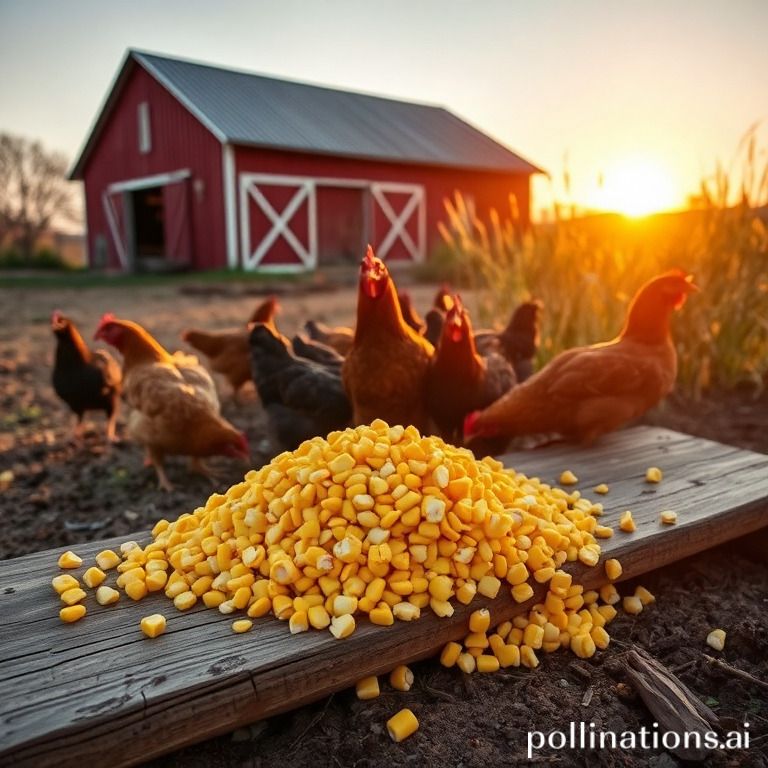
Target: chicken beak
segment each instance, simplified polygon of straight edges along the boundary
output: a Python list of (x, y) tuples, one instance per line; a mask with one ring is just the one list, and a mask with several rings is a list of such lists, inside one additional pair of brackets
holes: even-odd
[(688, 294), (698, 293), (701, 289), (693, 282), (693, 275), (688, 275), (685, 279), (686, 285), (686, 289)]

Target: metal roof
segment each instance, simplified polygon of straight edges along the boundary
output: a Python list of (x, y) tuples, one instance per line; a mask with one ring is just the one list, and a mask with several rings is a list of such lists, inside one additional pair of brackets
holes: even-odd
[(131, 50), (72, 173), (77, 178), (110, 108), (116, 99), (116, 93), (130, 63), (134, 60), (162, 84), (222, 142), (312, 153), (510, 173), (533, 174), (540, 170), (501, 144), (442, 107), (404, 101), (263, 76), (139, 51)]

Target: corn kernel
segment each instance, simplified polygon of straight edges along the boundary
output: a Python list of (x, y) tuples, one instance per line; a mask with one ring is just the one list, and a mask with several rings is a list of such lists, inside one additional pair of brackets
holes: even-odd
[(640, 600), (643, 606), (651, 604), (655, 602), (655, 597), (652, 593), (642, 586), (637, 586), (633, 595)]
[(289, 630), (291, 634), (296, 634), (308, 631), (309, 627), (308, 612), (302, 610), (300, 611), (296, 611), (289, 617)]
[(534, 591), (530, 584), (524, 583), (512, 587), (511, 592), (513, 599), (518, 603), (523, 603), (532, 598), (534, 594)]
[(635, 596), (625, 596), (622, 601), (622, 605), (625, 612), (632, 615), (636, 615), (643, 611), (643, 604), (639, 597)]
[(390, 673), (389, 680), (391, 686), (397, 690), (406, 692), (410, 690), (414, 681), (414, 675), (411, 669), (404, 665), (399, 665)]
[(336, 639), (342, 639), (347, 637), (353, 633), (355, 628), (355, 621), (353, 616), (349, 614), (346, 614), (339, 617), (333, 617), (331, 620), (330, 631)]
[(485, 633), (490, 626), (490, 612), (485, 608), (474, 611), (469, 618), (469, 628), (472, 633)]
[(89, 567), (83, 575), (83, 580), (86, 585), (91, 588), (96, 588), (105, 580), (106, 574), (100, 569), (96, 567)]
[(86, 607), (82, 604), (75, 604), (62, 608), (59, 613), (61, 621), (65, 623), (73, 623), (81, 619), (86, 613)]
[(82, 589), (78, 587), (73, 587), (59, 594), (61, 599), (67, 606), (71, 606), (86, 598), (86, 592)]
[(578, 479), (576, 475), (570, 470), (566, 470), (561, 473), (559, 479), (559, 483), (563, 485), (572, 485), (578, 483)]
[(465, 652), (459, 654), (456, 664), (463, 673), (470, 674), (476, 670), (476, 660), (474, 656), (469, 653)]
[(391, 626), (394, 622), (394, 617), (391, 609), (388, 604), (383, 604), (371, 610), (368, 615), (371, 623), (382, 626)]
[(663, 478), (663, 474), (661, 469), (657, 467), (650, 467), (646, 470), (645, 477), (646, 482), (651, 483), (659, 483)]
[(154, 638), (165, 632), (166, 626), (166, 618), (161, 614), (152, 614), (141, 619), (140, 624), (141, 631), (149, 638)]
[(359, 680), (356, 684), (356, 694), (358, 699), (363, 700), (368, 700), (376, 698), (380, 695), (380, 688), (377, 676), (370, 676)]
[(419, 725), (417, 718), (410, 709), (404, 708), (387, 721), (387, 729), (389, 734), (393, 741), (400, 742), (414, 733), (418, 729)]
[(623, 570), (620, 561), (617, 559), (613, 558), (605, 561), (605, 568), (606, 576), (612, 581), (617, 580), (622, 574)]
[(479, 580), (477, 584), (477, 592), (486, 597), (491, 599), (495, 599), (501, 586), (501, 581), (494, 576), (486, 575)]
[(724, 648), (726, 636), (726, 632), (721, 629), (714, 629), (707, 635), (706, 642), (709, 646), (718, 651), (722, 651)]
[(83, 561), (80, 557), (70, 550), (68, 550), (61, 555), (58, 560), (58, 567), (65, 569), (72, 569), (80, 567)]
[(455, 665), (462, 651), (462, 647), (459, 643), (453, 642), (449, 642), (444, 647), (440, 656), (440, 663), (446, 667), (451, 667)]
[(624, 532), (633, 532), (636, 530), (636, 526), (632, 516), (632, 512), (628, 510), (621, 514), (619, 525), (620, 530)]
[(660, 519), (661, 523), (669, 525), (675, 524), (677, 521), (677, 512), (670, 510), (665, 510), (660, 513)]
[(397, 619), (403, 621), (410, 621), (418, 619), (420, 616), (420, 608), (416, 605), (409, 602), (400, 602), (392, 606), (392, 612)]
[(241, 619), (233, 622), (231, 626), (233, 631), (238, 634), (247, 632), (251, 630), (253, 623), (250, 619)]
[(189, 609), (195, 605), (197, 601), (197, 596), (191, 591), (186, 591), (179, 594), (173, 599), (174, 605), (177, 609), (177, 610), (184, 611)]
[(494, 655), (488, 655), (484, 654), (476, 657), (476, 668), (479, 673), (490, 673), (498, 671), (500, 667), (500, 660)]
[(609, 491), (609, 487), (606, 483), (602, 483), (593, 488), (593, 492), (600, 494), (607, 494)]
[(60, 595), (69, 590), (80, 587), (79, 581), (74, 577), (68, 574), (62, 574), (53, 578), (51, 583), (55, 591)]
[(120, 594), (117, 590), (107, 586), (99, 586), (96, 591), (96, 600), (98, 604), (103, 606), (113, 604), (119, 600)]
[(535, 653), (534, 649), (527, 645), (522, 645), (520, 648), (520, 660), (522, 665), (528, 668), (535, 669), (539, 664), (539, 660)]
[(499, 665), (503, 668), (520, 666), (521, 659), (520, 654), (520, 648), (516, 645), (507, 644), (494, 651), (494, 653), (499, 661)]
[(104, 550), (95, 557), (97, 566), (104, 571), (110, 570), (116, 567), (121, 561), (120, 556), (112, 550)]

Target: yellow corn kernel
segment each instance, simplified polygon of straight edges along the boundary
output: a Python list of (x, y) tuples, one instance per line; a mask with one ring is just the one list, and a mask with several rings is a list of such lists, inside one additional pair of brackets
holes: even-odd
[(153, 614), (144, 617), (141, 619), (140, 624), (141, 631), (149, 638), (154, 638), (165, 632), (166, 626), (167, 625), (166, 618), (161, 614)]
[(86, 593), (81, 587), (73, 587), (59, 594), (61, 599), (67, 606), (71, 606), (86, 598)]
[(293, 601), (289, 596), (280, 594), (273, 597), (272, 600), (272, 609), (274, 616), (280, 620), (288, 620), (294, 611), (293, 605)]
[(584, 659), (591, 658), (594, 654), (596, 650), (596, 645), (590, 634), (585, 632), (581, 632), (572, 637), (570, 643), (570, 647), (573, 653), (578, 657)]
[(168, 575), (166, 571), (162, 570), (158, 570), (148, 574), (144, 582), (146, 587), (149, 592), (160, 591), (166, 586)]
[(619, 560), (614, 558), (605, 561), (605, 571), (606, 575), (611, 581), (615, 581), (622, 575), (623, 569)]
[(485, 633), (490, 626), (490, 613), (488, 609), (484, 608), (474, 611), (469, 618), (469, 628), (472, 633)]
[(69, 590), (80, 587), (79, 581), (74, 577), (68, 574), (62, 574), (53, 578), (51, 583), (55, 591), (60, 595)]
[(621, 514), (619, 525), (620, 530), (624, 532), (633, 532), (637, 529), (631, 511), (628, 510)]
[(403, 621), (410, 621), (418, 619), (420, 616), (420, 607), (410, 602), (400, 602), (392, 606), (392, 612), (397, 619)]
[(669, 525), (675, 524), (677, 521), (677, 512), (670, 510), (665, 510), (660, 513), (660, 519), (661, 523)]
[(112, 550), (104, 550), (95, 557), (97, 566), (104, 571), (110, 570), (116, 567), (121, 561), (120, 556)]
[(368, 700), (376, 698), (380, 695), (380, 688), (377, 676), (370, 676), (359, 680), (356, 684), (356, 694), (358, 699), (363, 700)]
[(490, 673), (498, 671), (500, 667), (500, 660), (494, 655), (488, 655), (484, 654), (476, 657), (476, 668), (479, 673)]
[(351, 635), (355, 629), (355, 621), (353, 616), (349, 614), (331, 618), (330, 630), (331, 634), (337, 639), (342, 639)]
[(594, 626), (590, 631), (591, 637), (596, 647), (597, 648), (602, 650), (608, 647), (610, 642), (610, 638), (606, 630), (601, 626)]
[[(256, 598), (252, 604), (248, 607), (247, 614), (250, 618), (259, 618), (268, 614), (272, 607), (272, 602), (269, 597), (265, 596), (260, 598)], [(212, 593), (206, 593), (203, 597), (204, 602), (206, 600), (206, 596)]]
[(606, 483), (602, 483), (593, 488), (593, 492), (600, 494), (607, 494), (609, 491), (609, 487)]
[(244, 633), (250, 631), (254, 623), (249, 619), (241, 619), (234, 621), (231, 626), (234, 633)]
[(614, 532), (612, 528), (608, 526), (597, 525), (593, 533), (594, 533), (595, 538), (602, 539), (611, 538)]
[(456, 598), (461, 604), (468, 605), (473, 600), (477, 592), (477, 587), (475, 583), (467, 580), (456, 592)]
[(625, 612), (632, 615), (636, 615), (643, 611), (643, 604), (639, 597), (635, 596), (625, 596), (622, 601), (622, 605)]
[(491, 599), (495, 599), (501, 586), (501, 582), (496, 576), (486, 575), (479, 580), (477, 584), (477, 592), (482, 595)]
[(119, 600), (120, 594), (117, 590), (107, 586), (99, 586), (96, 591), (96, 600), (98, 604), (103, 606), (113, 604)]
[(100, 569), (96, 567), (90, 567), (85, 572), (82, 577), (85, 584), (91, 588), (96, 588), (105, 580), (106, 574)]
[(543, 627), (536, 624), (530, 623), (525, 629), (523, 633), (523, 644), (529, 646), (533, 649), (539, 649), (542, 647), (544, 636), (544, 631)]
[(486, 649), (489, 645), (489, 640), (484, 631), (479, 631), (477, 632), (470, 632), (464, 639), (464, 645), (466, 649), (475, 648)]
[(328, 627), (331, 622), (331, 617), (326, 609), (324, 605), (313, 605), (308, 609), (307, 613), (309, 624), (316, 629), (323, 629)]
[(80, 557), (70, 550), (68, 550), (61, 555), (58, 560), (58, 567), (65, 569), (72, 569), (80, 567), (83, 561)]
[(578, 479), (576, 475), (570, 470), (566, 470), (561, 473), (559, 479), (559, 483), (563, 485), (572, 485), (578, 483)]
[(530, 584), (524, 583), (512, 587), (511, 592), (513, 599), (518, 603), (523, 603), (532, 598), (534, 594), (534, 591)]
[(650, 467), (646, 470), (645, 477), (646, 482), (651, 483), (659, 483), (663, 478), (663, 474), (661, 469), (657, 467)]
[[(218, 608), (226, 599), (225, 593), (217, 590), (211, 590), (202, 594), (202, 601), (207, 608)], [(268, 602), (267, 612), (272, 605)]]
[(406, 692), (410, 690), (414, 681), (414, 675), (411, 669), (404, 665), (399, 665), (390, 673), (389, 680), (391, 686), (397, 690)]
[(440, 656), (440, 663), (444, 666), (449, 668), (455, 665), (462, 651), (462, 647), (459, 643), (453, 642), (449, 642), (444, 646)]
[(383, 603), (370, 611), (368, 615), (371, 623), (382, 626), (391, 626), (394, 622), (394, 617), (390, 606), (385, 603)]
[(467, 652), (459, 654), (456, 664), (463, 673), (470, 674), (476, 670), (476, 660), (474, 656)]
[(527, 645), (520, 645), (520, 660), (522, 665), (528, 668), (535, 669), (539, 664), (539, 660), (535, 653), (534, 649)]
[(291, 634), (296, 634), (308, 631), (309, 628), (308, 611), (296, 611), (289, 617), (289, 630)]
[(184, 611), (189, 609), (195, 605), (197, 601), (197, 597), (193, 592), (188, 590), (179, 594), (173, 599), (174, 605), (177, 609), (177, 610)]
[(506, 579), (513, 587), (524, 583), (528, 580), (529, 574), (528, 568), (526, 566), (524, 562), (518, 562), (511, 566), (507, 572)]
[(633, 595), (640, 600), (643, 606), (651, 604), (655, 602), (655, 596), (642, 586), (637, 586)]
[(72, 623), (81, 619), (86, 613), (86, 606), (79, 604), (75, 604), (62, 608), (59, 613), (61, 621), (65, 623)]
[(390, 736), (394, 742), (401, 742), (418, 730), (419, 724), (417, 719), (413, 712), (405, 707), (387, 721), (387, 729)]
[(717, 651), (722, 651), (724, 648), (726, 637), (726, 632), (721, 629), (714, 629), (707, 635), (706, 642), (708, 645)]
[(511, 645), (507, 644), (500, 647), (500, 648), (493, 650), (495, 655), (499, 661), (499, 665), (503, 668), (520, 666), (521, 659), (520, 654), (520, 648), (516, 645)]
[(589, 546), (583, 546), (578, 551), (578, 558), (581, 562), (590, 567), (594, 567), (599, 561), (599, 553), (593, 548)]
[(604, 618), (606, 624), (610, 623), (617, 615), (617, 611), (612, 604), (609, 604), (598, 606), (598, 611), (600, 615)]
[(453, 587), (453, 581), (449, 576), (443, 575), (437, 575), (429, 583), (429, 593), (433, 599), (440, 601), (447, 601), (454, 594)]

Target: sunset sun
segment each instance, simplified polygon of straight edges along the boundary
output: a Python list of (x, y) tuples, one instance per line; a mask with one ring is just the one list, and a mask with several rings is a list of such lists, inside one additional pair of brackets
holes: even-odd
[(597, 195), (599, 207), (605, 210), (613, 211), (634, 217), (638, 217), (671, 208), (678, 202), (674, 183), (670, 174), (661, 164), (652, 159), (637, 157), (624, 160), (609, 168), (605, 174), (602, 186)]

